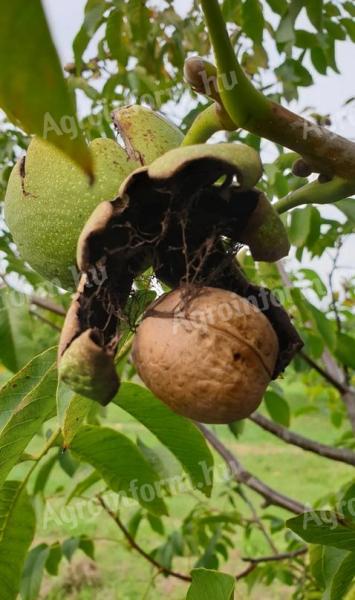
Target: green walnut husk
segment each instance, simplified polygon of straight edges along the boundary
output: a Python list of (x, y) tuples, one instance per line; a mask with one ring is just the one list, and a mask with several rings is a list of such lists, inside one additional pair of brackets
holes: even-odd
[[(125, 308), (135, 278), (150, 266), (162, 282), (174, 288), (184, 284), (203, 285), (230, 290), (244, 297), (251, 295), (262, 303), (262, 289), (250, 284), (240, 270), (232, 252), (228, 252), (228, 245), (233, 248), (246, 239), (252, 252), (260, 261), (281, 258), (288, 248), (287, 239), (282, 223), (263, 194), (254, 187), (261, 176), (262, 170), (259, 156), (253, 149), (242, 144), (204, 144), (177, 148), (169, 151), (148, 165), (135, 170), (121, 185), (118, 197), (113, 201), (101, 203), (90, 216), (80, 235), (77, 251), (77, 263), (82, 273), (79, 289), (67, 316), (61, 338), (58, 362), (60, 376), (73, 390), (106, 404), (119, 388), (119, 380), (114, 367), (114, 357), (120, 338)], [(283, 370), (301, 344), (286, 312), (275, 303), (270, 302), (269, 319), (277, 334), (280, 347), (275, 369), (275, 377)], [(267, 223), (275, 234), (274, 240), (266, 236), (264, 242), (262, 232)], [(192, 273), (188, 272), (187, 264), (192, 266)], [(259, 216), (264, 213), (265, 223)]]
[(62, 288), (74, 289), (77, 272), (75, 256), (78, 237), (85, 222), (95, 207), (101, 202), (116, 197), (120, 186), (129, 173), (155, 159), (163, 153), (179, 145), (183, 136), (175, 126), (149, 109), (141, 106), (129, 106), (116, 111), (113, 116), (114, 123), (123, 139), (124, 147), (110, 139), (95, 139), (90, 145), (94, 166), (94, 184), (90, 185), (87, 177), (74, 162), (51, 144), (39, 138), (33, 139), (25, 156), (15, 166), (11, 174), (5, 198), (5, 219), (23, 259), (27, 261), (33, 269)]

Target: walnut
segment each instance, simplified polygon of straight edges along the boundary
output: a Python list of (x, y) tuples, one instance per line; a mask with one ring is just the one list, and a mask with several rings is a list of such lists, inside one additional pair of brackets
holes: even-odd
[(273, 375), (279, 349), (278, 338), (270, 322), (259, 308), (237, 294), (223, 289), (206, 287), (194, 288), (182, 287), (163, 296), (148, 310), (136, 333), (133, 350), (133, 358), (140, 377), (151, 391), (177, 413), (195, 420), (208, 423), (227, 423), (247, 417), (256, 410)]

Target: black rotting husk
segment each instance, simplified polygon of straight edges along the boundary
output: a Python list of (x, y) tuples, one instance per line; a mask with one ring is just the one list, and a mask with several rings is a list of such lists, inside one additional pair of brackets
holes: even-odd
[[(83, 274), (79, 289), (67, 317), (60, 344), (59, 361), (62, 378), (79, 392), (96, 399), (105, 404), (112, 398), (119, 384), (114, 367), (114, 357), (124, 316), (124, 311), (135, 278), (151, 266), (157, 278), (172, 288), (182, 285), (197, 289), (202, 286), (218, 287), (237, 293), (257, 305), (269, 320), (279, 338), (279, 354), (273, 377), (277, 377), (287, 366), (295, 354), (303, 345), (287, 313), (268, 289), (252, 285), (245, 277), (235, 258), (236, 253), (243, 243), (247, 243), (255, 260), (277, 260), (288, 253), (289, 245), (282, 223), (263, 194), (253, 187), (261, 175), (260, 165), (251, 149), (240, 145), (221, 144), (181, 148), (171, 151), (150, 166), (135, 171), (124, 183), (116, 200), (99, 205), (84, 228), (78, 244), (78, 264)], [(107, 376), (115, 379), (105, 387)], [(105, 365), (105, 378), (102, 377), (102, 365)]]

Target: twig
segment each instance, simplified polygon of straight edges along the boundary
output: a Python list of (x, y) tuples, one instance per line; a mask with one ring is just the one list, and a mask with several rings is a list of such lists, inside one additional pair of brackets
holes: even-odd
[(244, 468), (238, 460), (228, 448), (217, 438), (213, 432), (204, 425), (200, 423), (196, 423), (197, 426), (211, 445), (223, 459), (229, 467), (230, 471), (234, 478), (239, 483), (243, 483), (260, 495), (265, 499), (267, 505), (275, 505), (283, 508), (295, 514), (301, 514), (307, 511), (307, 506), (280, 493), (267, 485)]
[[(97, 495), (98, 502), (119, 528), (127, 540), (130, 546), (140, 554), (146, 560), (156, 568), (157, 568), (159, 573), (163, 573), (165, 574), (186, 582), (191, 582), (192, 580), (191, 576), (180, 573), (167, 568), (162, 565), (137, 544), (137, 543), (123, 524), (118, 515), (113, 512), (106, 504), (101, 495)], [(236, 580), (239, 580), (245, 577), (256, 568), (256, 564), (250, 564), (247, 568), (235, 576)]]
[(29, 298), (31, 303), (39, 307), (47, 310), (53, 313), (61, 316), (65, 316), (66, 312), (64, 308), (61, 306), (48, 299), (33, 295)]
[(241, 559), (245, 562), (248, 562), (255, 565), (260, 563), (267, 562), (281, 561), (294, 558), (306, 554), (309, 548), (305, 547), (294, 551), (282, 553), (275, 555), (254, 558), (252, 557), (244, 557)]
[(59, 332), (61, 331), (61, 328), (59, 327), (54, 323), (48, 319), (47, 319), (40, 314), (36, 311), (34, 310), (30, 310), (29, 313), (36, 318), (45, 324), (49, 326), (55, 330)]
[(257, 565), (251, 563), (247, 568), (236, 575), (236, 579), (239, 580), (246, 577), (253, 571), (256, 569)]
[(321, 366), (312, 359), (308, 354), (301, 350), (299, 354), (300, 357), (315, 370), (329, 383), (338, 390), (341, 394), (345, 394), (349, 389), (338, 379), (333, 376), (333, 374), (328, 371)]
[(345, 463), (350, 465), (355, 466), (355, 453), (350, 450), (342, 448), (335, 448), (312, 440), (289, 430), (285, 427), (270, 420), (259, 413), (255, 412), (249, 418), (250, 420), (263, 429), (287, 443), (298, 447), (304, 450), (312, 452), (320, 456), (336, 461)]
[(263, 523), (256, 510), (253, 503), (244, 491), (240, 486), (237, 492), (247, 505), (250, 509), (253, 516), (254, 522), (258, 525), (261, 532), (264, 536), (272, 551), (276, 554), (278, 553), (277, 547), (275, 545), (272, 539)]
[(132, 548), (135, 550), (150, 563), (162, 573), (172, 576), (176, 578), (184, 581), (191, 582), (192, 580), (190, 576), (179, 573), (171, 570), (163, 566), (150, 555), (146, 551), (140, 547), (121, 521), (118, 515), (113, 512), (107, 505), (102, 497), (103, 496), (98, 495), (97, 498), (102, 507), (105, 511), (113, 520), (119, 528), (126, 538)]
[[(355, 434), (355, 391), (352, 387), (348, 386), (343, 373), (332, 356), (326, 348), (321, 356), (327, 369), (324, 369), (305, 353), (301, 351), (301, 357), (305, 360), (321, 375), (340, 392), (343, 401), (346, 407), (348, 416), (353, 431)], [(275, 263), (284, 286), (290, 288), (292, 287), (292, 283), (281, 261)]]

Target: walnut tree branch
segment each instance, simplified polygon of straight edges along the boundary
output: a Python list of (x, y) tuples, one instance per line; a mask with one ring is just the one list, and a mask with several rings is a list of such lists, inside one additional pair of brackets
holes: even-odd
[(307, 547), (305, 547), (289, 552), (280, 553), (280, 554), (262, 557), (244, 557), (241, 559), (245, 562), (248, 562), (252, 564), (258, 564), (268, 562), (281, 561), (291, 559), (305, 554), (309, 551)]
[[(310, 357), (302, 351), (301, 354), (302, 358), (307, 361), (309, 365), (317, 371), (321, 376), (338, 390), (346, 407), (348, 416), (353, 431), (355, 434), (355, 391), (352, 387), (348, 386), (343, 373), (332, 356), (326, 348), (323, 353), (322, 358), (326, 368), (325, 369), (319, 365)], [(292, 283), (281, 261), (276, 264), (282, 282), (285, 287), (290, 288), (292, 287)]]
[[(131, 547), (135, 550), (146, 560), (160, 572), (185, 582), (191, 582), (192, 580), (191, 576), (180, 573), (167, 568), (162, 565), (143, 549), (139, 545), (131, 535), (120, 519), (118, 515), (113, 512), (106, 504), (102, 496), (98, 495), (97, 499), (104, 510), (111, 518), (122, 532)], [(256, 568), (256, 564), (250, 564), (246, 569), (235, 576), (236, 581), (245, 577)]]
[(124, 535), (128, 542), (130, 546), (140, 554), (146, 560), (156, 568), (157, 568), (159, 572), (172, 576), (176, 578), (184, 581), (191, 582), (191, 577), (171, 570), (167, 568), (162, 565), (143, 549), (139, 546), (135, 540), (131, 535), (120, 519), (118, 515), (109, 508), (102, 497), (103, 496), (98, 495), (97, 497), (98, 501), (104, 510), (111, 518), (116, 524)]
[(49, 311), (60, 316), (65, 316), (66, 312), (64, 308), (58, 304), (47, 298), (43, 298), (39, 296), (32, 295), (31, 297), (30, 295), (30, 300), (31, 304), (32, 304)]
[(238, 61), (228, 35), (227, 29), (218, 0), (200, 0), (201, 7), (204, 14), (212, 47), (216, 58), (217, 70), (216, 74), (218, 89), (223, 105), (236, 127), (242, 127), (252, 133), (289, 148), (300, 154), (315, 171), (331, 176), (335, 175), (346, 180), (355, 179), (355, 144), (351, 141), (344, 138), (317, 124), (311, 122), (270, 100), (255, 88), (244, 72)]
[(285, 427), (274, 422), (268, 419), (259, 413), (255, 412), (249, 418), (250, 420), (263, 429), (287, 443), (311, 452), (323, 457), (336, 461), (355, 466), (355, 452), (342, 448), (336, 448), (319, 443), (289, 430)]
[(267, 505), (273, 505), (278, 506), (295, 514), (301, 514), (307, 511), (307, 507), (303, 504), (284, 495), (270, 487), (246, 470), (235, 456), (219, 439), (211, 430), (201, 423), (195, 423), (210, 444), (223, 459), (229, 468), (232, 475), (238, 483), (243, 483), (248, 487), (253, 490), (264, 498)]

